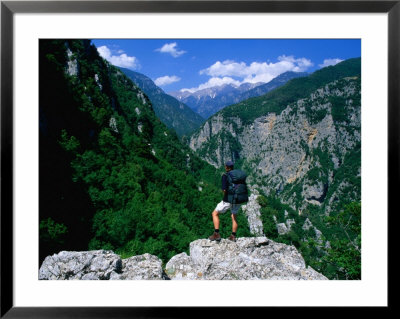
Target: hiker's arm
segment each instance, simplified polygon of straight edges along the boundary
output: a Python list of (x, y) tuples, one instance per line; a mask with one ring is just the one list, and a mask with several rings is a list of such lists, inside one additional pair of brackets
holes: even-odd
[(222, 180), (222, 188), (221, 188), (224, 194), (225, 195), (226, 195), (228, 190), (227, 187), (228, 189), (227, 176), (225, 175), (223, 175)]

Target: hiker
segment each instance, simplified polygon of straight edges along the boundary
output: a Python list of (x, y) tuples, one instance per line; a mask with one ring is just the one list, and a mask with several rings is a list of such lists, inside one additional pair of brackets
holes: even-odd
[(214, 233), (208, 239), (212, 241), (220, 241), (221, 237), (219, 233), (219, 214), (224, 213), (230, 209), (231, 210), (232, 226), (232, 232), (228, 239), (235, 242), (236, 240), (236, 234), (238, 226), (236, 216), (242, 203), (247, 202), (248, 199), (247, 188), (245, 181), (246, 175), (242, 170), (234, 170), (234, 163), (228, 160), (225, 164), (225, 171), (227, 172), (222, 175), (222, 190), (224, 194), (222, 201), (218, 204), (212, 213), (212, 217), (214, 226)]

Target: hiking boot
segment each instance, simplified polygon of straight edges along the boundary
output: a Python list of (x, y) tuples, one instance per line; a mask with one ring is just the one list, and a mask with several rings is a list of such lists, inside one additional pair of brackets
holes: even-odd
[(236, 236), (232, 234), (228, 237), (228, 240), (235, 242), (236, 242)]
[(221, 239), (221, 237), (219, 233), (215, 232), (214, 231), (213, 235), (208, 238), (209, 240), (214, 241), (218, 241), (218, 243)]

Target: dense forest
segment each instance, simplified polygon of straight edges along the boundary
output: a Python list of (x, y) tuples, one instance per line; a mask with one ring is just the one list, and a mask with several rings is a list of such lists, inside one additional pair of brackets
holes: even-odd
[[(210, 236), (213, 229), (211, 213), (222, 197), (220, 186), (221, 172), (199, 158), (186, 146), (181, 143), (175, 132), (171, 131), (156, 117), (150, 101), (144, 93), (118, 69), (101, 58), (95, 46), (86, 40), (40, 40), (39, 105), (39, 189), (40, 249), (39, 264), (47, 255), (64, 250), (83, 250), (104, 249), (113, 250), (124, 258), (145, 253), (156, 255), (166, 262), (174, 255), (188, 250), (190, 241)], [(246, 218), (240, 213), (238, 236), (251, 236)], [(223, 216), (221, 220), (222, 236), (228, 236), (230, 232), (230, 216)]]

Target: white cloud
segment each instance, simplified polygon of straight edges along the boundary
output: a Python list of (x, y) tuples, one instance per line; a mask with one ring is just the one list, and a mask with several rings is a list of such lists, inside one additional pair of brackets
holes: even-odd
[(283, 56), (278, 57), (278, 59), (282, 65), (284, 65), (288, 66), (289, 70), (287, 71), (299, 72), (303, 72), (307, 70), (308, 68), (313, 66), (313, 63), (308, 59), (304, 58), (300, 58), (296, 59), (292, 56), (287, 56), (283, 55)]
[[(132, 56), (128, 56), (127, 54), (123, 53), (119, 55), (113, 55), (111, 50), (106, 46), (102, 46), (96, 49), (98, 50), (98, 51), (101, 57), (102, 57), (108, 61), (112, 64), (116, 66), (133, 69), (136, 69), (140, 66), (138, 61), (136, 57)], [(118, 54), (122, 52), (118, 51)]]
[(180, 78), (174, 75), (172, 76), (165, 76), (157, 78), (154, 82), (157, 86), (163, 86), (171, 84), (177, 82), (181, 80)]
[(300, 72), (304, 72), (314, 64), (309, 59), (303, 58), (296, 58), (293, 56), (287, 56), (283, 55), (278, 57), (278, 62), (274, 63), (260, 62), (253, 62), (248, 65), (244, 62), (236, 62), (232, 60), (218, 61), (209, 67), (200, 71), (199, 73), (213, 77), (206, 82), (200, 85), (196, 88), (186, 89), (181, 89), (192, 92), (214, 86), (225, 84), (232, 84), (239, 85), (247, 82), (252, 83), (262, 82), (267, 83), (279, 75), (287, 71)]
[(311, 61), (305, 58), (300, 58), (296, 59), (292, 56), (287, 56), (283, 55), (283, 56), (278, 57), (278, 62), (274, 63), (260, 62), (253, 62), (248, 65), (243, 62), (238, 63), (234, 61), (228, 60), (222, 62), (218, 61), (208, 68), (200, 71), (200, 74), (204, 74), (215, 77), (218, 76), (230, 76), (242, 78), (242, 82), (249, 82), (253, 83), (260, 82), (268, 82), (280, 74), (288, 71), (303, 72), (313, 65)]
[(177, 44), (178, 43), (174, 42), (172, 43), (166, 44), (162, 47), (155, 50), (156, 51), (163, 53), (167, 53), (172, 55), (174, 58), (178, 57), (187, 52), (182, 50), (180, 51), (176, 48)]
[(319, 65), (321, 68), (329, 66), (332, 66), (337, 64), (343, 61), (342, 59), (335, 58), (333, 59), (325, 59), (323, 62), (323, 64), (319, 64)]
[(231, 84), (236, 86), (240, 86), (241, 82), (233, 79), (234, 78), (228, 77), (222, 77), (224, 78), (216, 77), (211, 77), (207, 82), (202, 84), (197, 87), (193, 88), (186, 88), (179, 90), (182, 92), (187, 91), (191, 93), (193, 93), (200, 90), (206, 89), (211, 87), (220, 86), (227, 84)]

